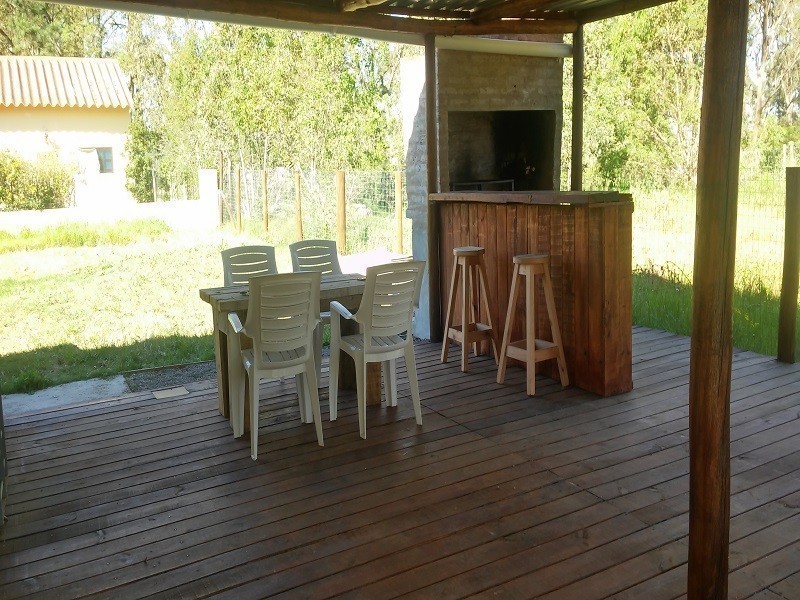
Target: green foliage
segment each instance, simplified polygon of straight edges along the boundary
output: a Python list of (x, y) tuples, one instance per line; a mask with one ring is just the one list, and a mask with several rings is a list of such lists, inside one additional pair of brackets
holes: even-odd
[[(144, 200), (153, 183), (147, 180), (154, 165), (159, 176), (178, 184), (194, 181), (198, 168), (238, 165), (256, 168), (297, 165), (313, 169), (360, 168), (385, 168), (402, 163), (403, 157), (399, 118), (393, 110), (398, 93), (397, 62), (402, 50), (388, 44), (343, 36), (216, 24), (188, 23), (182, 31), (158, 37), (150, 33), (156, 25), (153, 21), (135, 21), (130, 19), (122, 67), (134, 69), (133, 81), (147, 86), (149, 103), (138, 102), (129, 154), (142, 154), (128, 172), (136, 198)], [(167, 62), (154, 59), (145, 48), (155, 46)]]
[(64, 207), (69, 203), (73, 187), (73, 170), (60, 163), (54, 154), (41, 155), (38, 161), (30, 162), (9, 151), (0, 151), (0, 210), (10, 211), (21, 210), (38, 210)]
[(792, 142), (796, 143), (800, 142), (800, 124), (788, 124), (773, 116), (768, 116), (762, 124), (757, 142), (760, 158), (759, 167), (764, 170), (773, 172), (783, 167), (783, 158), (784, 146)]
[(157, 131), (147, 126), (139, 112), (134, 111), (132, 115), (129, 130), (129, 136), (126, 142), (126, 152), (130, 158), (126, 170), (126, 187), (137, 202), (155, 202), (154, 188), (159, 182), (153, 180), (160, 176), (154, 169), (156, 162), (154, 153), (160, 145), (160, 135)]
[(104, 55), (104, 43), (110, 30), (109, 24), (110, 12), (96, 9), (27, 0), (0, 0), (0, 54), (9, 55), (32, 55), (85, 56), (98, 57)]
[(586, 96), (590, 99), (585, 106), (587, 163), (586, 178), (600, 187), (626, 188), (632, 184), (655, 189), (668, 183), (690, 184), (695, 176), (704, 49), (705, 2), (679, 1), (590, 25), (586, 30)]

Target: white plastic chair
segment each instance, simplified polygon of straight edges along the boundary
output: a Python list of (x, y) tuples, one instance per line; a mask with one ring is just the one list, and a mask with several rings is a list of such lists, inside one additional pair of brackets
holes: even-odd
[[(251, 457), (256, 461), (258, 446), (259, 387), (261, 379), (295, 375), (302, 421), (308, 423), (313, 419), (319, 446), (324, 446), (313, 347), (313, 334), (319, 320), (320, 273), (279, 274), (250, 278), (248, 313), (243, 327), (237, 313), (230, 313), (228, 318), (233, 331), (252, 339), (252, 348), (242, 350), (242, 368), (247, 377), (250, 397)], [(230, 403), (235, 437), (242, 436), (244, 424), (244, 386), (240, 384), (238, 394)]]
[(236, 284), (246, 284), (251, 277), (278, 273), (274, 247), (266, 245), (251, 245), (222, 250), (221, 254), (223, 263), (224, 285), (228, 286)]
[[(364, 295), (358, 310), (354, 315), (338, 302), (331, 302), (331, 341), (329, 387), (330, 420), (337, 420), (338, 375), (339, 353), (344, 352), (353, 357), (356, 367), (359, 427), (361, 437), (366, 439), (366, 363), (381, 361), (387, 405), (396, 406), (397, 390), (394, 360), (401, 356), (405, 358), (417, 425), (422, 424), (419, 390), (413, 348), (411, 329), (413, 312), (419, 301), (424, 261), (411, 261), (375, 266), (367, 269)], [(352, 320), (360, 324), (361, 332), (357, 334), (341, 336), (341, 318)]]
[(341, 274), (342, 272), (339, 264), (337, 247), (336, 242), (332, 240), (313, 239), (295, 242), (289, 245), (290, 253), (294, 272), (311, 271), (317, 271), (323, 274)]
[[(301, 272), (312, 271), (324, 274), (341, 274), (342, 272), (339, 264), (337, 246), (334, 240), (313, 239), (299, 241), (289, 245), (290, 253), (294, 272)], [(330, 311), (322, 311), (320, 315), (321, 323), (315, 332), (314, 343), (318, 382), (321, 378), (322, 340), (322, 324), (330, 324)]]

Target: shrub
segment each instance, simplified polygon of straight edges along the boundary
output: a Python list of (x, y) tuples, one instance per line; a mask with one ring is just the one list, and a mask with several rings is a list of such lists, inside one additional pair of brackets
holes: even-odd
[(62, 208), (68, 204), (73, 190), (73, 170), (58, 161), (54, 153), (43, 154), (37, 161), (31, 162), (9, 151), (0, 151), (0, 210), (10, 211), (23, 210), (39, 210), (51, 208)]

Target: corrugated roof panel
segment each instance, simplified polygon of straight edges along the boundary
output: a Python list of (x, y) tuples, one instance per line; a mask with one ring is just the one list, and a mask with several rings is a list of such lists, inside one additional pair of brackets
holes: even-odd
[(6, 106), (55, 107), (88, 107), (125, 108), (133, 106), (126, 78), (115, 59), (59, 57), (34, 57), (0, 56), (0, 105)]

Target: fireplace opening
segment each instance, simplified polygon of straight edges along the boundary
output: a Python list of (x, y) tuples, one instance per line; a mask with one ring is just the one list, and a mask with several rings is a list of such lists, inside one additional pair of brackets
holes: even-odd
[(520, 110), (516, 111), (452, 111), (448, 113), (448, 145), (450, 190), (554, 190), (555, 164), (554, 157), (556, 113), (551, 110)]

